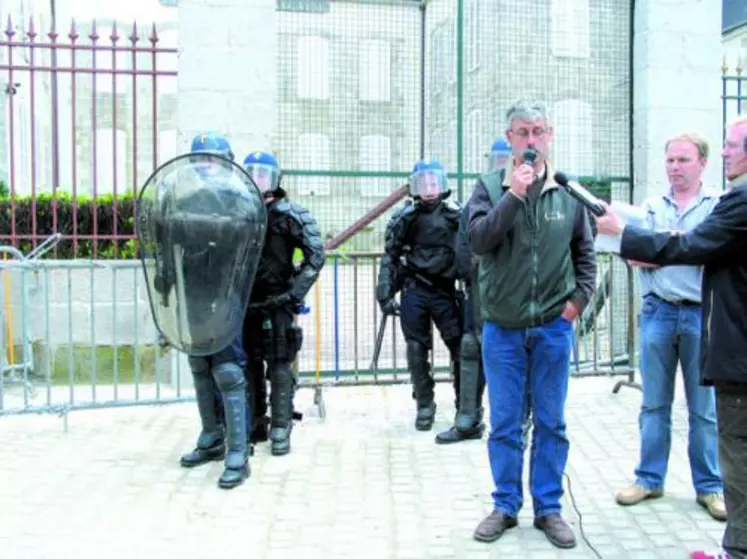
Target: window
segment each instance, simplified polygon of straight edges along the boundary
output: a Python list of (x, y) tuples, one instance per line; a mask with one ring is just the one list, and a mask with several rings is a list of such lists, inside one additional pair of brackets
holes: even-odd
[(557, 57), (582, 58), (590, 58), (590, 19), (589, 0), (551, 0), (551, 41), (553, 55)]
[[(174, 53), (165, 53), (161, 52), (156, 54), (156, 70), (160, 72), (169, 71), (174, 72), (178, 72), (178, 55)], [(159, 76), (157, 80), (157, 91), (159, 95), (166, 94), (176, 94), (178, 89), (177, 76)], [(159, 31), (159, 40), (156, 45), (157, 48), (172, 49), (178, 47), (178, 32), (174, 30)]]
[(554, 131), (554, 162), (558, 168), (565, 169), (570, 173), (577, 175), (594, 175), (594, 159), (592, 110), (589, 104), (580, 100), (570, 99), (556, 102), (553, 109)]
[[(378, 135), (361, 136), (359, 142), (359, 165), (360, 171), (384, 171), (388, 172), (392, 170), (392, 162), (391, 141), (389, 137)], [(374, 196), (385, 197), (392, 193), (393, 185), (391, 178), (364, 177), (359, 179), (359, 192), (361, 196)]]
[[(96, 128), (94, 157), (96, 162), (96, 191), (98, 195), (115, 193), (115, 184), (117, 194), (127, 191), (126, 175), (127, 171), (126, 164), (127, 136), (126, 132), (122, 130), (109, 128)], [(93, 192), (93, 181), (91, 181), (91, 195)], [(93, 161), (91, 167), (93, 170)]]
[(318, 36), (302, 36), (297, 39), (297, 92), (299, 97), (305, 99), (312, 99), (325, 100), (329, 99), (329, 43), (326, 38)]
[(389, 42), (380, 40), (366, 40), (361, 42), (359, 53), (359, 99), (363, 101), (389, 102), (391, 98), (391, 46)]
[(447, 27), (441, 25), (431, 32), (431, 64), (430, 79), (431, 91), (437, 93), (441, 91), (446, 80), (446, 74), (449, 68), (448, 57), (447, 38)]
[(469, 113), (468, 119), (467, 140), (467, 160), (465, 163), (465, 171), (469, 173), (482, 173), (486, 168), (484, 153), (488, 150), (482, 144), (481, 124), (482, 116), (480, 110), (476, 109)]
[[(298, 142), (298, 156), (297, 169), (320, 171), (329, 170), (331, 165), (329, 137), (324, 134), (310, 133), (300, 135)], [(312, 177), (298, 177), (298, 195), (329, 195), (331, 191), (330, 176), (314, 176)]]
[(480, 46), (481, 25), (480, 14), (480, 0), (468, 0), (466, 19), (463, 33), (467, 36), (463, 36), (463, 40), (466, 45), (467, 59), (466, 70), (471, 71), (476, 69), (480, 63), (480, 54), (479, 50)]
[(446, 41), (447, 71), (447, 79), (449, 84), (455, 84), (457, 80), (457, 24), (456, 19), (448, 24), (445, 29)]
[(164, 163), (177, 156), (177, 131), (173, 129), (158, 130), (158, 160), (160, 163)]

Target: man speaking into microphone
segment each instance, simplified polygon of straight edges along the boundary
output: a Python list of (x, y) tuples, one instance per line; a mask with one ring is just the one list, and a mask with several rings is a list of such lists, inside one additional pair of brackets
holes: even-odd
[(522, 480), (523, 466), (522, 427), (529, 404), (534, 418), (530, 484), (536, 529), (542, 530), (552, 544), (563, 549), (576, 546), (575, 534), (561, 516), (562, 480), (569, 452), (564, 411), (570, 371), (570, 357), (573, 340), (573, 324), (590, 299), (596, 283), (596, 261), (589, 219), (585, 208), (556, 183), (547, 155), (553, 132), (543, 103), (520, 101), (508, 109), (506, 135), (514, 154), (504, 171), (492, 171), (480, 177), (469, 201), (468, 235), (472, 251), (479, 257), (478, 287), (484, 321), (482, 354), (489, 400), (491, 428), (487, 449), (495, 485), (493, 512), (480, 523), (473, 536), (479, 541), (494, 542), (508, 529), (517, 526), (517, 518), (523, 503)]

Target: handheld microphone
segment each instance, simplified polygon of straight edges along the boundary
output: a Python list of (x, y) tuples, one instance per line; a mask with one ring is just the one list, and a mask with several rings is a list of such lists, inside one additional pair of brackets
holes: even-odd
[(553, 179), (564, 188), (571, 196), (577, 200), (596, 216), (600, 217), (604, 215), (606, 211), (601, 201), (576, 181), (571, 181), (563, 172), (556, 172)]
[(530, 148), (523, 151), (522, 156), (525, 163), (530, 166), (533, 166), (536, 161), (538, 156), (538, 152), (531, 148)]

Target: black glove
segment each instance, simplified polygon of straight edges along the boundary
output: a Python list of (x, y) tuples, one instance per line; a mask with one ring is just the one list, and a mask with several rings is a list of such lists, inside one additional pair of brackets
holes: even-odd
[(396, 315), (399, 313), (400, 307), (399, 303), (393, 298), (390, 298), (385, 300), (380, 303), (380, 307), (383, 314), (388, 315)]

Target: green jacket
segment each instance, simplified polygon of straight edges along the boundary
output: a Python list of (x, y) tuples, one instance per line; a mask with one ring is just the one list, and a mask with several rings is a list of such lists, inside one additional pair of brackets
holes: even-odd
[(523, 200), (508, 191), (512, 169), (507, 167), (505, 173), (491, 172), (480, 177), (469, 202), (468, 232), (471, 250), (479, 257), (478, 285), (484, 320), (494, 322), (505, 328), (524, 328), (541, 325), (556, 319), (562, 312), (567, 301), (572, 300), (579, 312), (583, 311), (596, 286), (596, 258), (588, 213), (582, 206), (554, 181), (549, 164), (547, 172), (532, 185)]

